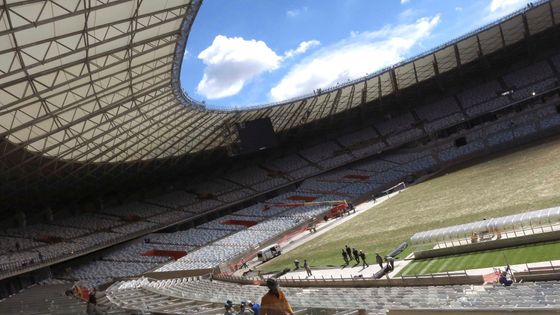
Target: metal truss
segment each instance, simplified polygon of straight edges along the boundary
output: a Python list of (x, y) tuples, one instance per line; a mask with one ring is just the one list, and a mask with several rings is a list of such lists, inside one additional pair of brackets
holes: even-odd
[(0, 198), (4, 191), (28, 191), (46, 185), (65, 187), (83, 184), (102, 177), (110, 178), (150, 171), (155, 173), (185, 162), (198, 153), (225, 148), (233, 140), (222, 133), (226, 125), (264, 117), (270, 118), (276, 132), (280, 133), (325, 119), (368, 103), (381, 102), (383, 98), (451, 70), (461, 71), (463, 65), (553, 27), (560, 21), (560, 0), (543, 1), (494, 23), (412, 59), (351, 82), (300, 98), (240, 111), (218, 111), (197, 102), (183, 93), (179, 78), (186, 42), (202, 0), (169, 0), (165, 2), (148, 0), (31, 0), (20, 1), (0, 0), (0, 179)]

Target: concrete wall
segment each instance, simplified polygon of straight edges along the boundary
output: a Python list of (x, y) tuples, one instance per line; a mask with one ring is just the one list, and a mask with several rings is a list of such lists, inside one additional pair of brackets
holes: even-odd
[[(281, 287), (319, 287), (323, 288), (330, 287), (376, 287), (399, 286), (429, 286), (452, 285), (461, 285), (465, 284), (482, 285), (484, 282), (482, 275), (468, 276), (470, 275), (456, 275), (452, 276), (428, 277), (415, 277), (388, 279), (356, 278), (357, 279), (343, 278), (345, 279), (327, 278), (323, 280), (313, 279), (277, 279)], [(243, 284), (262, 284), (265, 282), (260, 279), (253, 279), (238, 277), (223, 275), (216, 275), (213, 279), (221, 281)]]
[(142, 276), (159, 280), (162, 280), (178, 278), (190, 277), (206, 275), (212, 273), (213, 269), (199, 269), (195, 270), (184, 270), (174, 271), (156, 272), (152, 272), (144, 273)]
[(550, 271), (534, 272), (515, 272), (514, 275), (516, 280), (518, 281), (523, 280), (524, 282), (545, 281), (549, 281), (560, 280), (560, 271), (555, 272), (551, 270)]

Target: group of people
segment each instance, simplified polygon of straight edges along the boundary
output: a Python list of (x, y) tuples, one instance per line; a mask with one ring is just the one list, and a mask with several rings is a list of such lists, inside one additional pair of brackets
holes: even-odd
[[(360, 264), (360, 260), (361, 260), (363, 268), (370, 267), (366, 260), (366, 256), (364, 252), (355, 248), (350, 248), (347, 244), (343, 250), (342, 248), (342, 257), (344, 261), (345, 265), (343, 266), (348, 266), (352, 260), (356, 261), (356, 265)], [(395, 261), (393, 257), (389, 256), (385, 256), (386, 267), (384, 268), (383, 264), (384, 260), (377, 252), (376, 255), (376, 262), (381, 269), (385, 269), (391, 272), (394, 268), (394, 263)]]
[(225, 311), (224, 315), (245, 315), (249, 314), (262, 315), (290, 315), (294, 314), (290, 304), (287, 300), (285, 294), (279, 288), (278, 281), (274, 278), (268, 278), (265, 285), (268, 287), (269, 291), (262, 297), (260, 305), (249, 301), (242, 301), (237, 312), (231, 300), (226, 301), (225, 306)]
[(225, 309), (224, 315), (249, 315), (256, 314), (256, 315), (260, 314), (260, 305), (249, 300), (247, 301), (242, 301), (239, 305), (238, 310), (236, 310), (235, 306), (231, 300), (227, 300), (224, 305)]
[(366, 261), (366, 256), (364, 252), (355, 248), (350, 248), (347, 244), (343, 250), (342, 248), (342, 256), (345, 263), (345, 266), (349, 265), (350, 261), (355, 260), (357, 265), (359, 264), (361, 259), (363, 268), (369, 267), (369, 265)]

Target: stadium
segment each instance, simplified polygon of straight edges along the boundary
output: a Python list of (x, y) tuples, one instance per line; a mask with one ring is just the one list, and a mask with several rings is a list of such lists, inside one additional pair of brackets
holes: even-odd
[(223, 314), (225, 301), (259, 303), (271, 278), (277, 281), (296, 314), (560, 314), (560, 4), (560, 0), (536, 1), (509, 15), (426, 52), (360, 78), (277, 103), (232, 110), (216, 109), (192, 98), (181, 87), (180, 73), (190, 32), (203, 0), (97, 0), (4, 0), (0, 5), (0, 209), (3, 215), (0, 237), (0, 314), (84, 314), (145, 314)]

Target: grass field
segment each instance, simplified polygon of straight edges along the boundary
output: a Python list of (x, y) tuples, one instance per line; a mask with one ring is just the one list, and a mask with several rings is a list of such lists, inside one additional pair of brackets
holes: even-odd
[(361, 249), (366, 253), (372, 262), (375, 251), (384, 254), (417, 232), (442, 227), (532, 210), (560, 205), (560, 138), (483, 162), (411, 187), (380, 205), (334, 228), (330, 231), (299, 247), (261, 266), (262, 271), (279, 270), (290, 266), (293, 259), (307, 259), (313, 267), (340, 265), (342, 261), (339, 253), (345, 244)]
[(510, 265), (552, 260), (560, 259), (560, 242), (553, 242), (551, 243), (537, 244), (478, 252), (447, 256), (428, 259), (416, 260), (411, 263), (396, 275), (410, 276), (467, 269), (473, 269), (489, 267)]

